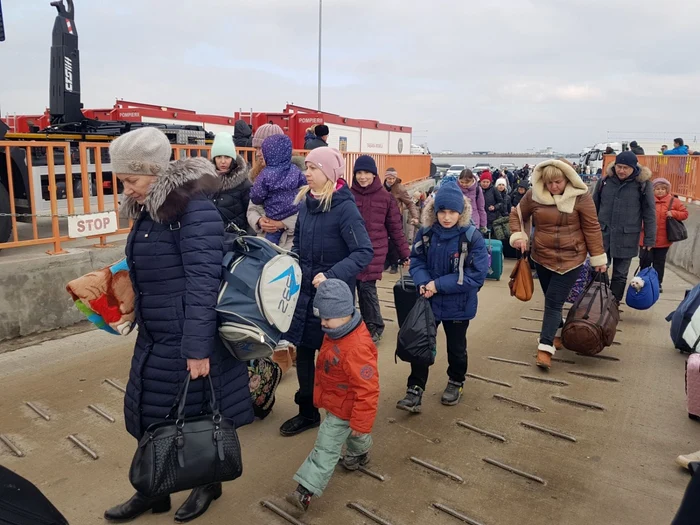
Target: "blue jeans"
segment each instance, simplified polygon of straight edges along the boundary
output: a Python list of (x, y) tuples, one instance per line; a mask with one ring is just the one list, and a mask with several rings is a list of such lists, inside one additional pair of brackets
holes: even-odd
[(545, 309), (542, 326), (540, 334), (540, 343), (546, 345), (552, 346), (558, 329), (563, 326), (562, 313), (564, 304), (580, 273), (580, 267), (575, 268), (564, 274), (560, 274), (548, 269), (537, 263), (535, 263), (540, 282), (545, 298)]

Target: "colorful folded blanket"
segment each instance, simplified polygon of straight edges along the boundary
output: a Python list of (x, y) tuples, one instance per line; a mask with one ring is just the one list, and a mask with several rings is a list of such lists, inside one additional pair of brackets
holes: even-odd
[(132, 330), (135, 320), (134, 306), (135, 298), (126, 259), (122, 259), (113, 265), (85, 275), (68, 283), (66, 289), (73, 299), (77, 308), (94, 324), (99, 328), (115, 335), (128, 335)]

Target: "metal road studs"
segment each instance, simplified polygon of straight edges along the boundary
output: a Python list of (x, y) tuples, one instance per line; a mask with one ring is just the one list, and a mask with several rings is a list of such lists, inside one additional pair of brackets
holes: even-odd
[(458, 475), (443, 469), (434, 465), (430, 463), (415, 457), (409, 457), (411, 461), (432, 471), (442, 475), (459, 483), (465, 483), (462, 477)]
[(293, 525), (305, 525), (304, 523), (298, 520), (282, 509), (276, 505), (268, 501), (263, 500), (260, 503), (262, 507), (269, 510), (289, 523)]
[(534, 481), (543, 485), (547, 485), (547, 482), (543, 479), (537, 476), (518, 469), (490, 458), (483, 458), (483, 461), (489, 464), (497, 467), (507, 471), (511, 473), (525, 478)]
[(487, 359), (498, 362), (511, 364), (529, 367), (531, 366), (531, 364), (526, 362), (506, 359), (492, 356), (488, 356)]
[(612, 382), (620, 382), (620, 380), (614, 377), (597, 374), (588, 373), (586, 372), (570, 371), (567, 373), (574, 375), (582, 377), (601, 381)]
[(26, 402), (26, 406), (27, 406), (31, 409), (38, 415), (42, 418), (47, 421), (50, 421), (50, 416), (37, 407), (36, 405), (30, 402)]
[(116, 420), (111, 416), (105, 412), (94, 405), (88, 405), (88, 408), (105, 419), (111, 423), (115, 423)]
[(0, 442), (4, 443), (12, 452), (15, 456), (21, 458), (26, 456), (10, 439), (10, 438), (3, 434), (0, 434)]
[(551, 395), (552, 399), (559, 402), (564, 403), (583, 408), (586, 408), (599, 411), (605, 411), (607, 410), (605, 406), (595, 403), (584, 401), (577, 400), (569, 398), (564, 396), (556, 395)]
[(525, 375), (521, 375), (520, 377), (527, 380), (548, 384), (560, 386), (569, 386), (569, 383), (561, 380), (551, 379), (546, 378), (542, 377)]
[[(371, 470), (363, 466), (360, 466), (358, 470), (358, 471), (379, 481), (384, 482), (386, 481), (386, 478), (382, 475)], [(341, 456), (338, 462), (339, 464), (343, 462), (344, 458)]]
[(75, 436), (74, 435), (70, 435), (66, 438), (78, 447), (84, 452), (88, 455), (94, 460), (98, 460), (99, 458), (98, 454), (89, 447)]
[(526, 333), (539, 334), (540, 334), (540, 330), (530, 329), (518, 327), (511, 327), (512, 330)]
[(505, 437), (500, 435), (477, 427), (463, 421), (457, 421), (457, 425), (482, 435), (496, 440), (504, 443), (507, 441)]
[(498, 400), (512, 404), (530, 410), (537, 412), (545, 412), (541, 408), (534, 405), (516, 400), (496, 393), (493, 397)]
[(380, 525), (393, 525), (388, 521), (375, 514), (357, 503), (351, 502), (347, 504), (347, 507), (352, 509), (356, 511)]
[(529, 422), (525, 421), (521, 421), (521, 425), (527, 428), (531, 429), (547, 434), (551, 436), (569, 441), (575, 443), (577, 442), (577, 439), (573, 436), (567, 434), (555, 429), (552, 429)]
[(126, 389), (122, 386), (116, 382), (110, 379), (105, 379), (104, 382), (115, 388), (123, 393), (126, 393)]
[(470, 373), (465, 374), (467, 377), (475, 379), (489, 383), (510, 388), (513, 388), (511, 387), (513, 386), (508, 383), (488, 378), (474, 374)]
[(611, 356), (603, 355), (587, 355), (579, 353), (576, 353), (576, 355), (584, 357), (592, 358), (602, 360), (612, 361), (619, 362), (620, 360), (619, 358)]
[(461, 521), (470, 525), (483, 525), (483, 524), (463, 514), (462, 513), (444, 505), (437, 503), (433, 503), (432, 506), (436, 509), (445, 513)]

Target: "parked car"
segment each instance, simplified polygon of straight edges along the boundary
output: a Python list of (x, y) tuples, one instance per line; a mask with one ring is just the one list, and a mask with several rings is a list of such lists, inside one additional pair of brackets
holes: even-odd
[(444, 164), (440, 163), (442, 164), (436, 164), (437, 169), (436, 178), (438, 179), (444, 177), (447, 172), (451, 166), (450, 164)]
[(504, 172), (505, 171), (514, 171), (518, 168), (517, 167), (514, 163), (504, 163), (499, 166), (500, 171)]
[(450, 176), (459, 177), (460, 173), (467, 167), (464, 165), (451, 165), (447, 171), (446, 170), (445, 177)]
[(472, 168), (472, 172), (477, 175), (483, 171), (488, 170), (492, 171), (491, 165), (488, 163), (478, 163)]

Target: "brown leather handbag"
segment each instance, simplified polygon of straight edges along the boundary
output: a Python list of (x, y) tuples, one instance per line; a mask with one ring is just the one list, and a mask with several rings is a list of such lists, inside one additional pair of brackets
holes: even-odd
[[(534, 292), (534, 281), (527, 251), (518, 259), (511, 273), (510, 277), (509, 286), (511, 295), (524, 302), (531, 300)], [(526, 232), (519, 204), (516, 208), (517, 210), (522, 232)]]

